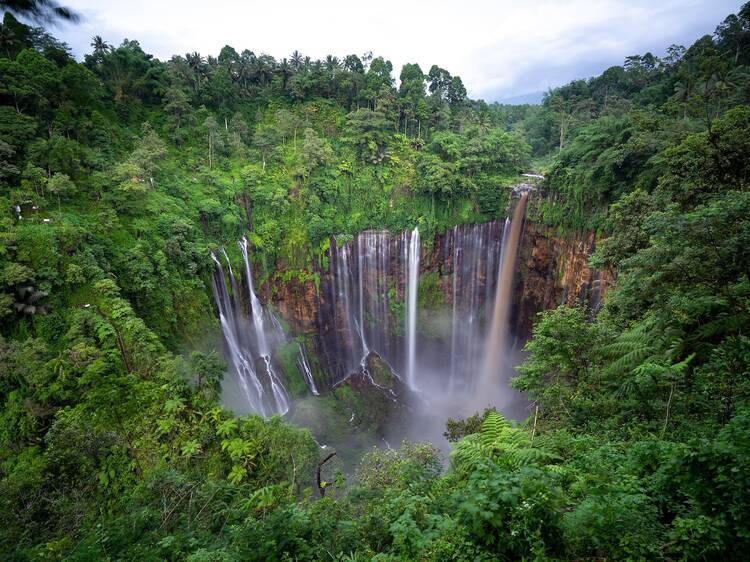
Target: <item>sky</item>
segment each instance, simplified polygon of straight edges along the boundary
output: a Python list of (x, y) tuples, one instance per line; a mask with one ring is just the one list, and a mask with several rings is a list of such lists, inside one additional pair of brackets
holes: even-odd
[(379, 0), (371, 2), (348, 0), (315, 1), (253, 0), (132, 0), (124, 1), (60, 0), (61, 4), (75, 9), (84, 17), (77, 25), (61, 24), (51, 32), (70, 45), (78, 58), (90, 51), (90, 38), (98, 33), (110, 44), (118, 44), (125, 38), (139, 40), (144, 50), (163, 60), (193, 51), (216, 56), (224, 45), (270, 54), (279, 60), (297, 50), (316, 59), (331, 54), (341, 57), (352, 53), (361, 55), (368, 50), (393, 62), (396, 76), (405, 62), (418, 62), (425, 74), (434, 63), (463, 78), (470, 97), (489, 101), (523, 101), (539, 99), (542, 92), (575, 79), (597, 75), (610, 66), (623, 63), (624, 57), (649, 51), (661, 56), (671, 44), (689, 45), (704, 34), (711, 33), (728, 14), (738, 11), (741, 0), (463, 0)]

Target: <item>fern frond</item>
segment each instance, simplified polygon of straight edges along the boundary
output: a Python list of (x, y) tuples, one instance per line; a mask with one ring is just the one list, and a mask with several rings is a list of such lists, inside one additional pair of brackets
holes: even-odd
[(456, 445), (451, 454), (452, 463), (457, 470), (462, 471), (469, 471), (479, 459), (483, 457), (483, 448), (480, 441), (482, 435), (478, 434), (472, 434), (461, 439)]
[(509, 421), (496, 411), (489, 411), (483, 421), (480, 435), (483, 446), (490, 446), (498, 440), (502, 434), (504, 429), (512, 427)]
[(654, 349), (651, 347), (640, 347), (631, 350), (612, 362), (605, 370), (605, 374), (612, 375), (625, 372), (629, 372), (654, 354)]
[(536, 448), (517, 448), (509, 451), (503, 460), (509, 466), (514, 469), (518, 469), (533, 464), (541, 464), (546, 461), (550, 461), (556, 458), (556, 456), (542, 449)]

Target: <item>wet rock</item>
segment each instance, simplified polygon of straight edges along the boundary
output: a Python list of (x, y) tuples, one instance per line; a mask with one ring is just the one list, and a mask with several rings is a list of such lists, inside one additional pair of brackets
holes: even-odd
[(302, 281), (297, 277), (293, 277), (287, 281), (283, 281), (277, 278), (273, 283), (273, 303), (280, 314), (295, 334), (311, 334), (317, 332), (317, 319), (319, 304), (319, 298), (313, 278)]
[(408, 387), (398, 374), (375, 352), (370, 352), (360, 366), (359, 370), (344, 380), (332, 390), (333, 397), (344, 403), (348, 411), (351, 412), (350, 423), (354, 427), (373, 432), (381, 438), (390, 434), (390, 428), (401, 426), (414, 398)]
[(597, 270), (589, 266), (589, 259), (595, 248), (596, 236), (594, 232), (582, 232), (561, 234), (550, 228), (527, 221), (522, 238), (514, 299), (513, 326), (516, 337), (523, 341), (529, 338), (537, 313), (551, 309), (563, 304), (570, 306), (586, 306), (592, 314), (597, 313), (606, 290), (613, 284), (615, 277), (614, 272)]

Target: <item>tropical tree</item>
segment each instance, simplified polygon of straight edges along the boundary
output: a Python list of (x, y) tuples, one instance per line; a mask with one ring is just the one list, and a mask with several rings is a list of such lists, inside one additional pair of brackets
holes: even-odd
[(92, 55), (96, 62), (102, 62), (104, 55), (112, 48), (100, 35), (96, 35), (92, 37), (92, 41), (90, 45), (93, 49)]
[(209, 169), (212, 168), (215, 152), (223, 146), (220, 130), (218, 123), (213, 115), (209, 115), (205, 120), (203, 124), (206, 131), (206, 135), (208, 147), (208, 159)]

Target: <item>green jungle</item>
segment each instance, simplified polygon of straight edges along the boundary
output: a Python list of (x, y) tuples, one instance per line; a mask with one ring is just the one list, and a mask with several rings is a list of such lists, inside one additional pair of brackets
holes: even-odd
[[(243, 561), (746, 560), (750, 549), (750, 2), (688, 48), (672, 45), (665, 56), (636, 55), (596, 76), (551, 89), (539, 105), (506, 105), (469, 99), (461, 78), (440, 67), (406, 64), (400, 69), (373, 53), (313, 60), (296, 51), (283, 60), (226, 45), (216, 57), (193, 52), (161, 62), (132, 39), (111, 46), (97, 35), (81, 63), (50, 31), (52, 21), (76, 16), (50, 2), (3, 0), (0, 50), (0, 558), (7, 561), (110, 560), (217, 562)], [(237, 270), (243, 263), (236, 241), (247, 235), (257, 285), (268, 300), (287, 283), (320, 285), (319, 265), (330, 255), (332, 236), (344, 241), (369, 228), (398, 232), (418, 226), (425, 244), (456, 226), (504, 219), (523, 172), (545, 175), (530, 197), (526, 218), (565, 237), (593, 231), (599, 239), (589, 264), (616, 278), (596, 315), (583, 306), (561, 306), (539, 313), (512, 383), (537, 409), (516, 421), (491, 408), (443, 422), (450, 453), (428, 442), (405, 441), (391, 449), (360, 444), (355, 461), (321, 474), (321, 434), (347, 430), (339, 396), (324, 390), (317, 401), (330, 418), (325, 428), (296, 423), (288, 416), (237, 415), (220, 401), (227, 365), (212, 289), (215, 253), (225, 247)], [(286, 383), (295, 401), (311, 400), (302, 379)]]

